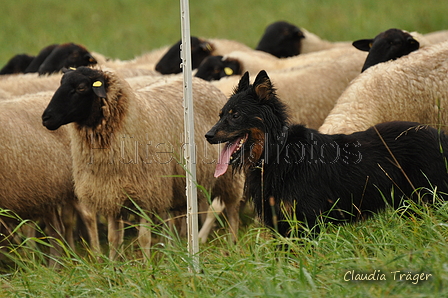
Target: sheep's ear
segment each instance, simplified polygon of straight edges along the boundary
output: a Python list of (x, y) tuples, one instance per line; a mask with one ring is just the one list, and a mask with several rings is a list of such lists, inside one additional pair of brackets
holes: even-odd
[(253, 87), (254, 90), (258, 97), (260, 101), (267, 100), (269, 100), (274, 93), (274, 89), (270, 80), (270, 79), (267, 74), (266, 71), (262, 70), (258, 74), (254, 82)]
[(64, 66), (61, 70), (63, 74), (65, 74), (76, 70), (75, 68), (71, 67), (67, 68), (65, 67)]
[(237, 93), (245, 90), (249, 88), (250, 84), (249, 83), (249, 72), (246, 71), (243, 76), (242, 76), (236, 89), (234, 93)]
[(89, 53), (87, 53), (84, 55), (84, 59), (87, 61), (88, 61), (89, 64), (97, 64), (97, 62), (95, 58)]
[(352, 45), (359, 50), (364, 51), (369, 51), (372, 46), (374, 39), (361, 39), (363, 40), (358, 40), (353, 42)]
[(203, 51), (207, 53), (211, 53), (213, 50), (213, 48), (209, 42), (205, 41), (201, 42), (199, 46)]
[(101, 79), (94, 81), (92, 85), (93, 90), (96, 95), (101, 98), (106, 98), (107, 96), (106, 91), (104, 85), (104, 81)]
[(412, 36), (408, 37), (406, 41), (409, 42), (407, 43), (413, 46), (417, 49), (420, 47), (420, 44), (417, 39)]

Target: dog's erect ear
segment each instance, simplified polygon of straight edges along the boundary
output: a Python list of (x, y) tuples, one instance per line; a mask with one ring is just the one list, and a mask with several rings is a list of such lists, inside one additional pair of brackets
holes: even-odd
[(99, 97), (102, 98), (106, 98), (107, 96), (104, 84), (104, 78), (100, 78), (100, 79), (94, 81), (92, 85), (94, 93)]
[(270, 80), (266, 72), (267, 71), (261, 70), (258, 74), (254, 82), (253, 87), (254, 90), (260, 100), (260, 101), (265, 100), (269, 100), (273, 94), (274, 93), (274, 89)]
[(363, 39), (352, 42), (352, 45), (359, 50), (363, 51), (367, 51), (368, 52), (372, 46), (374, 39)]
[(237, 88), (234, 93), (237, 93), (246, 90), (248, 87), (249, 89), (249, 72), (246, 71), (242, 77), (241, 78), (237, 87)]

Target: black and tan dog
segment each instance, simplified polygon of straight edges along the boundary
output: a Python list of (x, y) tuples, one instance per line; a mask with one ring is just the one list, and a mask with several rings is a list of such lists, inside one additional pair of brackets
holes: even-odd
[[(397, 209), (402, 203), (402, 198), (433, 203), (434, 198), (442, 200), (448, 196), (448, 177), (446, 164), (448, 145), (448, 139), (442, 132), (430, 127), (410, 122), (392, 122), (379, 124), (367, 130), (349, 135), (325, 135), (301, 125), (289, 124), (287, 114), (287, 108), (276, 95), (275, 89), (265, 71), (261, 71), (251, 86), (248, 73), (244, 74), (233, 94), (220, 112), (220, 119), (205, 136), (211, 144), (223, 143), (223, 148), (215, 172), (216, 177), (226, 173), (229, 163), (235, 169), (244, 171), (246, 178), (247, 195), (253, 199), (258, 214), (266, 225), (277, 228), (280, 234), (288, 236), (291, 230), (291, 222), (304, 222), (311, 228), (319, 221), (347, 222), (363, 218), (390, 205)], [(439, 196), (433, 196), (435, 188)]]

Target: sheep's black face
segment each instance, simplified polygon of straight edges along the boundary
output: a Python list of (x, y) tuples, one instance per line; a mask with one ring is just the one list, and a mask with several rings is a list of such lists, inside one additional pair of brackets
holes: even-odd
[(59, 71), (64, 68), (74, 67), (87, 66), (96, 64), (97, 62), (85, 47), (76, 44), (70, 43), (57, 46), (51, 53), (43, 62), (39, 67), (38, 72), (40, 75), (44, 74), (48, 74)]
[[(82, 125), (91, 125), (94, 123), (89, 123), (89, 119), (93, 113), (101, 111), (97, 93), (94, 89), (96, 84), (104, 85), (103, 78), (93, 78), (85, 73), (95, 74), (99, 72), (86, 68), (81, 68), (77, 70), (67, 72), (62, 78), (60, 87), (56, 91), (42, 116), (43, 125), (50, 130), (56, 130), (61, 126), (73, 122)], [(102, 96), (106, 96), (104, 90)], [(95, 102), (97, 106), (95, 109)]]
[(265, 71), (261, 71), (257, 76), (253, 85), (249, 85), (249, 76), (247, 71), (240, 81), (237, 89), (224, 106), (221, 111), (219, 121), (207, 132), (205, 136), (208, 142), (212, 144), (224, 143), (224, 145), (215, 172), (215, 177), (218, 177), (226, 172), (229, 164), (233, 165), (234, 168), (250, 168), (259, 162), (262, 157), (267, 144), (266, 135), (275, 140), (277, 135), (281, 133), (282, 128), (286, 123), (286, 115), (285, 106), (278, 99), (275, 94), (275, 91)]
[[(182, 41), (180, 40), (170, 48), (167, 52), (159, 61), (156, 65), (154, 69), (162, 74), (176, 74), (182, 72), (181, 65), (182, 62), (180, 49)], [(191, 47), (192, 69), (196, 69), (206, 57), (210, 56), (213, 49), (208, 42), (203, 40), (196, 37), (191, 37)]]
[(266, 29), (264, 34), (258, 44), (256, 50), (264, 51), (273, 55), (279, 58), (291, 57), (300, 54), (301, 46), (301, 41), (304, 37), (303, 32), (299, 28), (292, 24), (283, 21), (279, 21), (271, 24)]
[(240, 64), (237, 60), (231, 59), (223, 59), (223, 56), (210, 56), (204, 60), (198, 68), (197, 72), (196, 72), (195, 76), (207, 81), (218, 80), (224, 77), (232, 75), (237, 75), (241, 74), (241, 69)]
[(420, 48), (419, 42), (413, 38), (410, 34), (402, 30), (393, 28), (380, 33), (373, 39), (365, 39), (354, 41), (353, 46), (360, 50), (369, 52), (362, 70), (363, 71), (376, 64), (399, 58), (412, 52)]

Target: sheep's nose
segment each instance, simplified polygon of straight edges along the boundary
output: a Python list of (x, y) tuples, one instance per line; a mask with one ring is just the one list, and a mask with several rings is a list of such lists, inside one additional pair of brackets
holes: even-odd
[(45, 111), (42, 116), (41, 119), (42, 117), (42, 122), (44, 123), (51, 119), (51, 115)]

